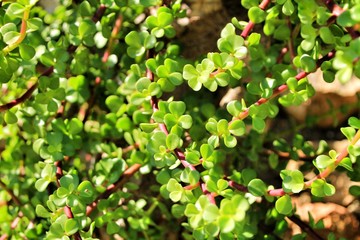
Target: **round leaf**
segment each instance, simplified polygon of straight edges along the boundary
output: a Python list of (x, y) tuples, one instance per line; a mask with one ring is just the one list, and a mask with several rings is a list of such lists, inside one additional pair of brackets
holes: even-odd
[(292, 207), (291, 197), (289, 195), (285, 195), (281, 197), (276, 201), (275, 206), (276, 210), (281, 214), (285, 215), (289, 215), (292, 213), (293, 205)]
[(264, 182), (260, 179), (254, 179), (249, 182), (248, 187), (249, 192), (253, 195), (259, 197), (263, 196), (266, 192), (267, 191), (267, 187)]

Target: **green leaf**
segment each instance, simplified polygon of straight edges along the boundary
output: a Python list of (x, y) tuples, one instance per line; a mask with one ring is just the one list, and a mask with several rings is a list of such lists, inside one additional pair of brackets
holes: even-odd
[(354, 185), (355, 186), (351, 186), (349, 189), (349, 193), (354, 196), (357, 197), (359, 197), (360, 195), (360, 186)]
[(292, 212), (293, 207), (292, 206), (291, 197), (289, 195), (285, 195), (276, 200), (275, 207), (277, 211), (281, 214), (286, 215), (290, 215)]
[(316, 70), (316, 63), (313, 58), (308, 55), (304, 54), (300, 59), (301, 65), (305, 72), (312, 72)]
[(184, 192), (184, 190), (183, 188), (175, 179), (171, 178), (167, 184), (167, 189), (170, 193), (169, 195), (170, 199), (174, 202), (176, 202), (180, 201)]
[(260, 179), (252, 179), (248, 184), (248, 189), (251, 194), (255, 196), (259, 197), (263, 196), (266, 192), (267, 191), (267, 187), (264, 182)]
[(294, 11), (294, 6), (292, 2), (292, 0), (287, 0), (284, 4), (282, 8), (282, 11), (285, 15), (290, 16)]
[(87, 1), (83, 1), (79, 6), (79, 11), (82, 17), (88, 17), (92, 16), (92, 11), (90, 3)]
[(339, 129), (341, 130), (341, 131), (344, 135), (349, 141), (353, 141), (352, 140), (355, 135), (355, 131), (356, 132), (354, 128), (352, 127), (344, 127)]
[(143, 91), (148, 89), (149, 85), (151, 84), (151, 80), (150, 79), (146, 77), (143, 77), (139, 79), (136, 83), (136, 88), (139, 92), (143, 92)]
[(235, 137), (229, 134), (230, 135), (227, 135), (223, 136), (224, 142), (224, 143), (228, 148), (232, 148), (236, 146), (237, 145), (237, 141)]
[(334, 195), (336, 190), (334, 186), (328, 183), (325, 183), (323, 187), (324, 191), (324, 193), (326, 196), (330, 196)]
[(248, 46), (252, 46), (259, 45), (261, 37), (261, 34), (257, 33), (251, 33), (247, 40), (248, 40)]
[(261, 118), (257, 117), (253, 117), (252, 120), (252, 125), (254, 129), (255, 130), (260, 133), (262, 133), (264, 131), (266, 124), (265, 126), (265, 121)]
[(78, 29), (81, 40), (82, 39), (90, 35), (93, 35), (95, 33), (96, 29), (95, 23), (92, 20), (88, 19), (83, 19), (80, 24)]
[(260, 23), (264, 21), (266, 16), (266, 13), (261, 9), (257, 6), (256, 6), (249, 8), (248, 14), (250, 21), (254, 22), (255, 23)]
[(54, 146), (59, 144), (61, 143), (63, 138), (63, 134), (60, 132), (49, 132), (48, 134), (47, 132), (46, 139), (49, 145), (54, 145)]
[(326, 155), (319, 155), (315, 160), (316, 166), (319, 168), (324, 169), (329, 166), (333, 164), (334, 164), (335, 160), (336, 159), (333, 159)]
[(25, 9), (25, 7), (24, 6), (20, 4), (15, 2), (16, 3), (11, 3), (6, 10), (6, 16), (12, 19), (17, 18), (21, 18), (23, 17), (23, 13)]
[(302, 191), (304, 187), (304, 177), (302, 173), (298, 170), (282, 170), (280, 174), (280, 175), (283, 180), (283, 190), (284, 188), (285, 192), (289, 192), (298, 193)]
[(208, 222), (212, 222), (216, 220), (218, 218), (219, 214), (219, 210), (217, 206), (212, 204), (210, 204), (206, 206), (203, 213), (203, 219), (207, 221)]
[(338, 24), (343, 27), (351, 27), (356, 24), (356, 21), (354, 21), (349, 10), (346, 10), (342, 12), (337, 18), (337, 20), (336, 18)]
[(242, 111), (242, 104), (238, 101), (234, 100), (230, 102), (227, 105), (227, 110), (232, 116), (237, 117)]
[[(55, 222), (51, 224), (50, 228), (50, 232), (53, 236), (54, 234), (53, 238), (59, 238), (64, 236), (64, 231), (62, 226), (63, 225), (58, 222)], [(57, 237), (54, 237), (55, 236)]]
[(80, 183), (77, 189), (79, 192), (79, 197), (83, 198), (87, 198), (92, 199), (95, 193), (95, 191), (92, 184), (88, 181), (84, 181)]
[(274, 38), (280, 40), (285, 41), (289, 39), (290, 38), (290, 34), (291, 34), (290, 30), (287, 25), (283, 24), (280, 25), (275, 29), (274, 34)]
[(204, 158), (205, 160), (209, 158), (213, 153), (214, 149), (211, 145), (207, 144), (202, 144), (200, 148), (200, 152), (203, 159)]
[(79, 179), (77, 175), (71, 174), (72, 175), (67, 174), (69, 175), (65, 175), (60, 178), (60, 183), (61, 187), (63, 187), (67, 189), (71, 192), (77, 187), (79, 183)]
[(335, 192), (335, 187), (321, 179), (316, 179), (311, 185), (311, 193), (315, 196), (319, 197), (330, 196), (334, 194)]
[(335, 43), (335, 39), (334, 36), (331, 31), (330, 28), (326, 27), (321, 27), (319, 30), (320, 37), (324, 43), (328, 44), (332, 44)]
[(110, 221), (109, 223), (108, 221), (106, 228), (106, 232), (111, 235), (114, 234), (119, 233), (121, 229), (119, 225), (115, 222)]
[(180, 115), (184, 114), (185, 110), (186, 110), (186, 106), (184, 102), (180, 101), (173, 101), (175, 102), (170, 102), (169, 105), (169, 109), (171, 113), (176, 115), (177, 116), (182, 116)]
[(16, 115), (12, 111), (8, 110), (5, 112), (4, 119), (7, 124), (14, 124), (18, 122), (18, 119)]
[(353, 171), (352, 164), (354, 163), (352, 163), (350, 158), (346, 157), (347, 158), (342, 159), (340, 163), (338, 164), (343, 167), (349, 171), (353, 172), (351, 171)]
[(144, 132), (149, 133), (153, 132), (158, 126), (158, 123), (140, 123), (140, 127)]
[(76, 118), (72, 118), (68, 124), (68, 128), (69, 132), (71, 135), (75, 135), (81, 132), (83, 127), (83, 124), (81, 120), (80, 122), (80, 120)]
[(360, 129), (360, 119), (359, 119), (355, 117), (350, 117), (348, 120), (348, 124), (352, 127), (356, 129)]
[(40, 154), (40, 151), (45, 142), (46, 141), (42, 138), (38, 138), (40, 139), (36, 139), (33, 144), (33, 150), (38, 154)]
[(37, 216), (44, 218), (49, 218), (51, 215), (49, 211), (43, 206), (39, 204), (36, 206), (36, 210), (35, 211)]
[(343, 68), (339, 70), (338, 70), (335, 76), (341, 83), (347, 83), (351, 78), (353, 74), (353, 68), (350, 66), (348, 66)]
[(240, 136), (244, 135), (246, 130), (245, 127), (246, 127), (244, 122), (241, 120), (235, 120), (230, 123), (229, 128), (230, 133), (236, 136)]
[(166, 145), (169, 150), (173, 150), (177, 148), (178, 147), (179, 147), (181, 139), (180, 139), (178, 135), (171, 133), (166, 137)]
[(43, 178), (39, 179), (35, 182), (35, 188), (40, 192), (41, 192), (45, 191), (50, 182), (45, 180), (46, 179), (41, 179)]
[(182, 115), (178, 120), (180, 126), (184, 129), (190, 129), (192, 125), (193, 121), (192, 122), (192, 117), (189, 115)]
[(79, 227), (77, 221), (74, 219), (67, 219), (65, 222), (64, 227), (65, 233), (70, 236), (76, 233), (79, 229)]
[(220, 216), (218, 220), (219, 225), (221, 233), (227, 233), (232, 231), (235, 227), (235, 222), (231, 217), (225, 216)]
[(20, 44), (19, 46), (19, 50), (21, 57), (25, 60), (30, 60), (34, 57), (35, 53), (35, 49), (31, 46), (26, 44)]

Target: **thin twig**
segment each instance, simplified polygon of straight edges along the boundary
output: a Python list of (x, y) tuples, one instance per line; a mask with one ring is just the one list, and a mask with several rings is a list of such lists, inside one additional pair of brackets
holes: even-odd
[[(250, 20), (243, 30), (241, 34), (242, 37), (245, 38), (249, 35), (255, 25), (256, 24), (251, 21)], [(271, 2), (271, 0), (264, 0), (259, 4), (259, 8), (263, 10), (265, 10)]]
[(301, 219), (294, 215), (286, 217), (300, 227), (303, 231), (307, 233), (311, 239), (318, 240), (324, 240), (324, 238), (323, 238), (317, 233), (305, 222), (301, 220)]
[[(261, 98), (256, 102), (252, 105), (258, 106), (263, 104), (274, 98), (280, 94), (288, 90), (288, 86), (285, 84), (283, 84), (275, 89), (272, 96), (268, 98)], [(316, 69), (319, 68), (324, 61), (328, 61), (329, 60), (335, 56), (335, 52), (334, 50), (330, 52), (327, 55), (320, 59), (316, 62)], [(234, 120), (238, 119), (242, 120), (248, 117), (250, 107), (249, 107), (245, 109), (236, 117), (234, 117)], [(295, 77), (295, 79), (299, 81), (309, 75), (312, 72), (306, 72), (305, 71), (298, 73)]]
[[(319, 179), (323, 179), (327, 177), (332, 173), (345, 157), (347, 157), (348, 153), (348, 146), (346, 146), (340, 153), (337, 157), (335, 162), (334, 165), (329, 166), (315, 177), (309, 180), (304, 183), (304, 190), (310, 188), (313, 182)], [(293, 193), (289, 192), (287, 193), (281, 188), (278, 189), (270, 190), (266, 193), (271, 196), (283, 196), (287, 194), (291, 195)], [(355, 145), (360, 139), (360, 130), (358, 130), (351, 142), (350, 141), (349, 146), (351, 145)]]
[(143, 165), (139, 164), (134, 164), (127, 169), (125, 170), (120, 179), (116, 182), (107, 187), (107, 189), (101, 194), (88, 206), (87, 207), (86, 211), (86, 215), (90, 215), (92, 212), (97, 206), (99, 200), (108, 198), (109, 196), (117, 190), (121, 188), (140, 168)]
[[(338, 5), (332, 0), (323, 0), (323, 2), (332, 14), (332, 15), (329, 20), (331, 22), (336, 20), (336, 18), (344, 12), (344, 9), (342, 8)], [(353, 27), (345, 27), (346, 30), (350, 35), (353, 39), (360, 37), (360, 33), (356, 31), (355, 31)]]
[(11, 197), (14, 202), (17, 206), (21, 206), (21, 202), (17, 196), (16, 196), (12, 190), (8, 188), (4, 182), (0, 179), (0, 188), (4, 189)]
[[(60, 179), (63, 175), (62, 166), (62, 162), (60, 161), (58, 161), (54, 163), (54, 164), (56, 168), (56, 182), (58, 187), (61, 187), (60, 180)], [(70, 219), (74, 218), (74, 216), (72, 212), (70, 207), (66, 205), (65, 204), (64, 211), (65, 215)], [(72, 235), (77, 240), (82, 240), (81, 236), (80, 235), (79, 231), (78, 231)]]

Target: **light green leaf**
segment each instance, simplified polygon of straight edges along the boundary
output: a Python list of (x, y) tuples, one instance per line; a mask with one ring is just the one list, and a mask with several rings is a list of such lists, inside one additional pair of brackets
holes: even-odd
[(292, 212), (293, 207), (292, 206), (291, 197), (289, 195), (285, 195), (281, 197), (276, 201), (275, 206), (276, 210), (281, 214), (286, 215), (290, 215)]

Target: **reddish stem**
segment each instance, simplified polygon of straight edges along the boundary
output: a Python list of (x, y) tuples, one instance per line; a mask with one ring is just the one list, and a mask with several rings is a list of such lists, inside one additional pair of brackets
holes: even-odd
[(92, 18), (92, 21), (95, 22), (99, 21), (101, 19), (105, 12), (106, 8), (106, 6), (102, 4), (102, 5), (99, 6), (99, 7)]
[[(341, 162), (348, 154), (348, 147), (345, 147), (340, 153), (337, 157), (335, 162), (333, 166), (330, 166), (326, 168), (326, 169), (310, 180), (306, 181), (304, 184), (304, 189), (310, 188), (313, 182), (318, 179), (323, 179), (329, 176)], [(279, 189), (269, 190), (268, 193), (271, 196), (282, 196), (286, 194), (282, 188)], [(354, 145), (359, 141), (360, 137), (360, 131), (359, 129), (350, 143), (349, 145)], [(290, 195), (293, 193), (286, 193)]]
[(210, 193), (212, 192), (210, 192), (206, 189), (206, 185), (205, 183), (201, 183), (201, 187), (202, 191), (208, 198), (210, 202), (210, 203), (215, 204), (216, 204), (216, 203), (214, 196)]
[[(288, 89), (288, 86), (286, 84), (282, 84), (284, 85), (281, 85), (275, 89), (271, 97), (267, 98), (261, 98), (256, 102), (252, 105), (258, 106), (263, 104), (267, 102), (280, 94), (284, 92)], [(332, 51), (327, 54), (327, 55), (320, 59), (316, 62), (316, 68), (319, 68), (324, 61), (328, 61), (329, 60), (335, 56), (335, 50)], [(245, 109), (234, 119), (238, 119), (242, 120), (246, 118), (249, 114), (249, 108), (251, 107), (249, 107)], [(308, 72), (302, 71), (295, 76), (295, 79), (299, 81), (300, 80), (304, 78), (312, 72)]]
[(200, 182), (197, 182), (197, 183), (193, 185), (189, 185), (184, 187), (185, 190), (192, 190), (200, 186)]
[(102, 60), (103, 63), (106, 63), (111, 53), (114, 42), (120, 30), (122, 24), (123, 18), (121, 14), (120, 14), (116, 20), (112, 31), (111, 36), (109, 40), (107, 48), (103, 55)]
[[(56, 166), (56, 178), (57, 176), (56, 182), (58, 187), (60, 187), (60, 179), (63, 175), (62, 166), (62, 162), (60, 161), (58, 161), (53, 164)], [(65, 204), (64, 211), (65, 215), (70, 219), (74, 218), (74, 216), (72, 212), (70, 207), (66, 205)], [(77, 232), (73, 234), (73, 236), (76, 240), (80, 240), (82, 239), (79, 232), (77, 230)]]
[[(331, 22), (337, 18), (340, 14), (341, 15), (344, 11), (345, 10), (338, 5), (332, 0), (323, 0), (323, 2), (330, 11), (331, 11), (332, 15), (329, 20)], [(360, 36), (359, 32), (356, 31), (352, 28), (354, 27), (345, 27), (345, 28), (349, 34), (350, 34), (353, 39), (357, 38)]]
[(107, 198), (118, 189), (120, 189), (140, 168), (141, 166), (141, 164), (134, 164), (127, 169), (125, 170), (120, 179), (116, 182), (108, 186), (106, 190), (96, 198), (96, 200), (92, 202), (88, 207), (87, 205), (86, 214), (86, 215), (90, 215), (92, 212), (97, 206), (99, 200), (101, 199), (105, 199)]
[(0, 187), (6, 191), (11, 197), (14, 202), (17, 206), (21, 206), (22, 205), (20, 200), (19, 199), (14, 193), (11, 189), (8, 188), (4, 182), (0, 179)]
[[(8, 110), (15, 106), (24, 102), (31, 97), (33, 92), (37, 89), (38, 83), (39, 82), (36, 82), (20, 97), (10, 102), (0, 106), (0, 112)], [(49, 76), (53, 71), (53, 67), (51, 67), (41, 74), (41, 76)]]
[[(245, 38), (247, 37), (252, 30), (255, 25), (256, 24), (251, 21), (249, 21), (247, 25), (245, 27), (241, 34), (242, 37)], [(271, 0), (264, 0), (259, 4), (259, 8), (263, 10), (265, 10), (271, 2)]]
[(230, 187), (234, 188), (239, 191), (244, 192), (248, 192), (248, 188), (246, 186), (236, 183), (235, 181), (229, 180), (228, 183)]

